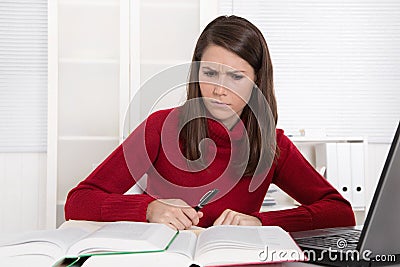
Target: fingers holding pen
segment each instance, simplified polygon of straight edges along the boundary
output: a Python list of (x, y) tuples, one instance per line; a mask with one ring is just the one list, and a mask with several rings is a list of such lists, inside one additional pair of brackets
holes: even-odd
[(147, 221), (157, 223), (162, 223), (174, 229), (181, 230), (187, 229), (194, 225), (198, 225), (199, 221), (203, 214), (201, 212), (197, 212), (185, 202), (179, 199), (164, 199), (160, 200), (155, 200), (148, 205), (146, 217)]
[(200, 218), (204, 217), (203, 216), (203, 213), (201, 211), (197, 211), (193, 208), (191, 207), (187, 207), (189, 208), (183, 208), (182, 211), (185, 215), (185, 216), (191, 220), (192, 224), (193, 225), (197, 225), (199, 222)]

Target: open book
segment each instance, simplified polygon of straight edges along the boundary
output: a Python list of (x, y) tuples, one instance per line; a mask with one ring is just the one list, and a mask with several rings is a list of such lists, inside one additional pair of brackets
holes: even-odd
[(88, 257), (92, 255), (100, 255), (120, 253), (158, 252), (166, 250), (173, 240), (179, 233), (165, 225), (160, 224), (133, 222), (94, 223), (79, 221), (72, 221), (66, 223), (61, 229), (45, 231), (38, 231), (19, 235), (10, 240), (0, 240), (0, 262), (7, 263), (6, 266), (24, 266), (29, 263), (32, 266), (56, 266), (63, 263), (63, 266), (73, 263), (83, 257)]
[(132, 266), (133, 261), (136, 266), (145, 266), (149, 267), (161, 266), (187, 267), (195, 265), (202, 266), (216, 266), (246, 264), (260, 264), (276, 262), (297, 261), (305, 260), (305, 256), (287, 232), (276, 226), (263, 226), (259, 227), (253, 226), (213, 226), (202, 231), (197, 235), (191, 231), (180, 231), (179, 233), (167, 250), (163, 252), (147, 254), (141, 253), (133, 255), (115, 255), (104, 257), (91, 257), (82, 265), (86, 267), (92, 266), (93, 267), (111, 266), (116, 263), (120, 266)]

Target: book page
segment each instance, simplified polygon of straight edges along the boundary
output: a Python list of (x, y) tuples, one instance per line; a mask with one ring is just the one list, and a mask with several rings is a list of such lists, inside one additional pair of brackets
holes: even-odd
[[(279, 227), (273, 226), (263, 226), (259, 227), (253, 226), (212, 226), (199, 235), (196, 247), (195, 260), (205, 265), (231, 264), (244, 263), (253, 263), (290, 261), (299, 260), (299, 255), (302, 254), (300, 250), (289, 234)], [(286, 259), (282, 259), (281, 251), (290, 252), (285, 254)]]
[(20, 257), (28, 255), (32, 258), (35, 254), (38, 257), (49, 258), (53, 260), (53, 261), (63, 256), (67, 250), (69, 246), (76, 242), (88, 234), (88, 232), (82, 229), (74, 228), (68, 228), (70, 229), (51, 230), (39, 231), (24, 233), (13, 237), (12, 239), (0, 241), (0, 257)]
[(193, 258), (195, 251), (196, 244), (197, 238), (196, 234), (194, 233), (190, 230), (182, 230), (184, 231), (179, 231), (179, 233), (167, 250), (167, 252), (174, 253), (178, 253), (184, 255), (190, 259), (194, 259)]
[(134, 266), (131, 264), (135, 262), (135, 266), (157, 267), (161, 266), (188, 267), (192, 262), (197, 239), (196, 234), (189, 230), (183, 230), (185, 231), (180, 231), (176, 237), (165, 252), (144, 253), (112, 255), (105, 257), (90, 257), (82, 266), (88, 267), (92, 266), (94, 267), (111, 266), (118, 262), (118, 267), (129, 266), (129, 267)]
[(95, 254), (100, 254), (114, 252), (130, 252), (128, 253), (154, 251), (164, 250), (170, 242), (175, 236), (177, 232), (165, 225), (161, 224), (136, 222), (112, 222), (103, 226), (85, 238), (72, 245), (68, 250), (67, 254), (70, 255)]
[(68, 220), (60, 225), (58, 229), (77, 228), (79, 228), (89, 232), (93, 232), (106, 225), (110, 223), (110, 222), (89, 221), (77, 220)]
[(50, 266), (54, 263), (54, 259), (51, 257), (47, 257), (43, 255), (22, 255), (24, 256), (8, 257), (4, 258), (0, 257), (0, 261), (2, 266), (12, 267), (31, 266)]

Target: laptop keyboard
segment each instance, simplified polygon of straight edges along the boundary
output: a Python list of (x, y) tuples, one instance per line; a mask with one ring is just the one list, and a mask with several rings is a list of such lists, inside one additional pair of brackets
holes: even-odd
[(301, 247), (309, 247), (326, 248), (330, 248), (333, 250), (354, 250), (356, 249), (361, 232), (362, 231), (354, 229), (350, 229), (345, 232), (341, 232), (340, 234), (324, 236), (317, 236), (302, 238), (296, 238), (295, 240), (297, 244)]

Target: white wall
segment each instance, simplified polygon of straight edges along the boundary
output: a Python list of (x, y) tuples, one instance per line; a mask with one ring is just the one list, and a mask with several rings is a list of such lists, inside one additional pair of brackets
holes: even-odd
[[(9, 234), (26, 231), (44, 229), (51, 225), (51, 213), (55, 203), (54, 199), (47, 203), (48, 197), (55, 196), (54, 190), (49, 193), (50, 184), (47, 178), (47, 153), (37, 151), (46, 151), (46, 141), (41, 141), (40, 148), (29, 149), (29, 147), (19, 149), (24, 152), (14, 152), (14, 147), (6, 153), (0, 153), (0, 235)], [(54, 62), (51, 54), (55, 49), (54, 36), (54, 31), (56, 12), (54, 1), (50, 1), (46, 7), (46, 1), (32, 1), (24, 5), (20, 5), (21, 10), (14, 12), (16, 20), (9, 25), (13, 30), (13, 26), (17, 25), (17, 31), (22, 33), (11, 49), (18, 52), (13, 56), (17, 58), (22, 55), (20, 51), (32, 52), (40, 63), (34, 63), (38, 71), (21, 71), (26, 68), (21, 65), (22, 70), (15, 69), (15, 74), (6, 70), (8, 68), (2, 68), (2, 79), (3, 86), (6, 90), (1, 92), (7, 94), (7, 90), (12, 90), (17, 85), (29, 84), (28, 89), (29, 97), (39, 97), (46, 106), (46, 93), (40, 90), (40, 95), (31, 94), (30, 90), (37, 90), (36, 86), (45, 86), (48, 75), (49, 92), (53, 89), (51, 81), (54, 81), (53, 76), (50, 77), (50, 70), (46, 76), (46, 70), (51, 68)], [(39, 106), (29, 104), (29, 99), (25, 99), (20, 106), (16, 103), (18, 107), (31, 106), (21, 110), (15, 114), (21, 121), (16, 121), (12, 113), (17, 110), (14, 108), (1, 110), (2, 115), (14, 118), (13, 126), (24, 125), (24, 119), (28, 120), (33, 118), (30, 113), (46, 114), (45, 105), (39, 110), (34, 110)], [(23, 32), (32, 33), (31, 29), (27, 30), (23, 25), (29, 25), (29, 19), (33, 18), (37, 23), (30, 25), (39, 28), (32, 28), (33, 32), (44, 32), (47, 23), (49, 31), (43, 35), (35, 35), (41, 39), (31, 40), (23, 36)], [(21, 133), (24, 135), (32, 133), (25, 127), (16, 128), (10, 127), (9, 123), (4, 123), (2, 128), (14, 133), (14, 138), (24, 144), (19, 138)], [(42, 57), (47, 48), (49, 52), (48, 57), (49, 66), (47, 69)], [(3, 11), (9, 12), (13, 2), (2, 4)], [(46, 130), (46, 120), (45, 115), (39, 120)], [(11, 146), (10, 139), (6, 135), (2, 142)], [(26, 47), (26, 43), (36, 43), (40, 46)], [(48, 23), (42, 16), (47, 9)], [(14, 64), (19, 61), (6, 60), (9, 64)], [(27, 19), (26, 23), (20, 23), (22, 19)], [(5, 107), (14, 104), (9, 101)], [(22, 18), (21, 14), (30, 15)], [(24, 77), (29, 72), (31, 77)], [(20, 118), (21, 114), (28, 115)], [(12, 83), (7, 86), (7, 81)], [(10, 99), (8, 94), (5, 99)], [(44, 41), (47, 35), (48, 41)], [(11, 15), (10, 21), (14, 19)], [(35, 118), (34, 123), (38, 122)], [(7, 53), (3, 55), (8, 57)], [(42, 136), (46, 139), (46, 135)], [(9, 43), (9, 40), (4, 43)]]
[(0, 235), (3, 233), (15, 233), (25, 231), (40, 229), (44, 229), (46, 224), (45, 220), (46, 200), (46, 153), (0, 153), (0, 179), (1, 183), (0, 190), (1, 201), (0, 206)]
[[(167, 2), (160, 0), (142, 0), (140, 3), (140, 81), (142, 85), (149, 79), (158, 73), (170, 67), (181, 64), (190, 62), (192, 57), (195, 44), (200, 32), (200, 15), (199, 13), (200, 5), (198, 0), (176, 0)], [(176, 106), (181, 98), (185, 96), (185, 89), (178, 92), (166, 94), (163, 99), (163, 104), (157, 106), (157, 109), (166, 108), (172, 106)], [(140, 99), (141, 111), (141, 121), (148, 115), (146, 107), (155, 103), (149, 103), (144, 98)], [(164, 91), (164, 89), (154, 88), (155, 91)], [(172, 88), (164, 88), (167, 90)]]
[(56, 138), (57, 147), (55, 167), (57, 171), (57, 226), (64, 220), (63, 206), (68, 192), (82, 180), (118, 145), (120, 133), (119, 128), (121, 119), (120, 108), (120, 89), (119, 85), (120, 73), (120, 0), (84, 0), (80, 1), (60, 0), (58, 6), (58, 35), (59, 49), (58, 54), (59, 70), (57, 108), (58, 114), (56, 122), (50, 127), (57, 127), (58, 131)]

